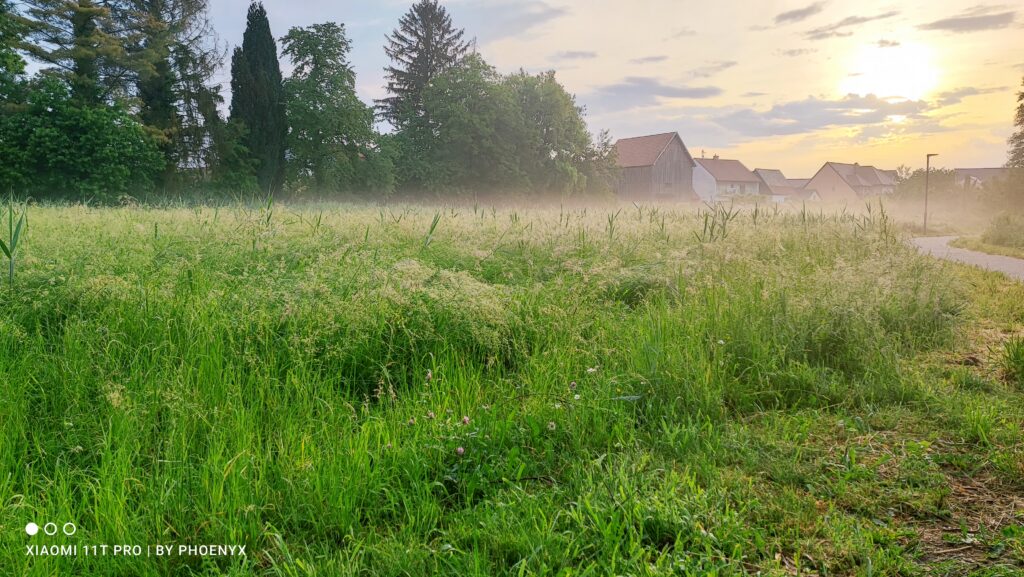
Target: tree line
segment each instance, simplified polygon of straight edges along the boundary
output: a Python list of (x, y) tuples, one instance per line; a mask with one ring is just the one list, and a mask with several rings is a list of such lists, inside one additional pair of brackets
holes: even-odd
[[(350, 56), (352, 45), (343, 23), (327, 22), (292, 28), (278, 40), (273, 36), (265, 7), (258, 1), (249, 5), (242, 43), (229, 54), (231, 102), (225, 102), (215, 76), (229, 56), (217, 42), (208, 14), (209, 0), (21, 0), (0, 0), (0, 188), (35, 197), (113, 203), (126, 196), (282, 192), (300, 195), (339, 194), (378, 197), (394, 194), (526, 191), (536, 194), (601, 194), (609, 192), (615, 171), (612, 145), (607, 132), (594, 137), (587, 131), (582, 109), (551, 72), (500, 74), (473, 49), (473, 45), (437, 0), (418, 0), (385, 39), (387, 97), (370, 105), (358, 99)], [(26, 58), (42, 66), (34, 75), (27, 74)], [(291, 62), (292, 74), (282, 75), (281, 56)], [(380, 120), (391, 129), (379, 132)]]

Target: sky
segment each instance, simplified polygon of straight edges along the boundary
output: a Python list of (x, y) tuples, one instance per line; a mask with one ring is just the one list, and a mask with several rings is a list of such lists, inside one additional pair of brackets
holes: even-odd
[[(978, 4), (976, 0), (800, 0), (794, 1), (754, 0), (444, 0), (456, 26), (475, 39), (478, 52), (501, 72), (556, 70), (558, 78), (584, 108), (591, 131), (609, 130), (614, 138), (678, 131), (692, 154), (740, 159), (750, 168), (779, 168), (792, 178), (810, 177), (826, 161), (857, 162), (891, 169), (901, 165), (922, 167), (926, 153), (937, 153), (933, 167), (982, 167), (1003, 165), (1024, 69), (1024, 2)], [(384, 95), (385, 39), (412, 0), (264, 0), (274, 35), (280, 38), (292, 27), (328, 21), (344, 23), (354, 46), (351, 56), (360, 96), (367, 102)], [(248, 0), (211, 0), (211, 19), (221, 42), (229, 49), (241, 42)], [(216, 78), (228, 87), (227, 67)]]

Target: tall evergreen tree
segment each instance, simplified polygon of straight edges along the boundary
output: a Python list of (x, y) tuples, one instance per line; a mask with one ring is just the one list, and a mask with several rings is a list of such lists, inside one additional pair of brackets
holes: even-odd
[(464, 40), (464, 31), (453, 26), (451, 18), (446, 9), (435, 0), (420, 0), (399, 20), (399, 27), (388, 36), (385, 51), (394, 64), (385, 68), (389, 96), (377, 102), (382, 116), (400, 130), (413, 119), (423, 114), (422, 101), (423, 92), (433, 79), (457, 65), (467, 53), (470, 44)]
[(198, 111), (200, 100), (217, 98), (218, 87), (211, 86), (211, 77), (222, 61), (222, 54), (217, 45), (208, 17), (208, 0), (109, 0), (115, 3), (114, 16), (127, 37), (133, 41), (128, 44), (128, 52), (132, 55), (135, 66), (132, 82), (140, 105), (139, 116), (143, 123), (158, 135), (167, 162), (161, 184), (167, 185), (173, 174), (180, 169), (194, 169), (201, 166), (204, 151), (208, 149), (211, 129), (207, 121)]
[(23, 0), (22, 4), (27, 8), (19, 19), (28, 31), (28, 41), (20, 46), (33, 57), (53, 67), (57, 73), (68, 81), (74, 101), (87, 105), (98, 105), (122, 87), (128, 62), (123, 46), (123, 40), (112, 32), (114, 28), (110, 9), (98, 0)]
[(1018, 104), (1015, 116), (1015, 123), (1016, 130), (1009, 140), (1010, 147), (1008, 157), (1007, 166), (1013, 168), (1024, 168), (1024, 89), (1018, 95), (1017, 100)]
[(271, 33), (266, 11), (260, 1), (250, 4), (242, 46), (234, 50), (231, 67), (231, 85), (232, 89), (231, 120), (243, 124), (246, 130), (243, 142), (257, 162), (256, 172), (259, 185), (263, 190), (276, 190), (281, 186), (284, 176), (287, 127), (282, 85), (282, 79), (275, 40)]
[(15, 20), (13, 8), (9, 0), (0, 0), (0, 98), (5, 97), (15, 82), (15, 78), (23, 73), (25, 69), (25, 62), (18, 53), (16, 48), (22, 38), (22, 28), (19, 22)]

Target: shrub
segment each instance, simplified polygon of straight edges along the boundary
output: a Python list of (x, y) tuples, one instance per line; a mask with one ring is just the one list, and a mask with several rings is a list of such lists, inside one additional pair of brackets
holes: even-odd
[(1009, 378), (1019, 386), (1024, 387), (1024, 337), (1019, 337), (1008, 340), (1004, 346), (1003, 362), (1005, 370)]
[(123, 194), (144, 192), (152, 188), (155, 176), (164, 168), (164, 159), (153, 139), (125, 108), (119, 105), (95, 107), (82, 106), (73, 102), (66, 85), (52, 78), (42, 78), (31, 90), (27, 105), (15, 112), (0, 116), (0, 157), (5, 159), (3, 171), (0, 175), (0, 186), (20, 190), (36, 198), (68, 198), (76, 200), (112, 203)]
[(995, 218), (982, 236), (982, 241), (988, 244), (1018, 248), (1024, 248), (1024, 217), (1009, 214), (1005, 214)]

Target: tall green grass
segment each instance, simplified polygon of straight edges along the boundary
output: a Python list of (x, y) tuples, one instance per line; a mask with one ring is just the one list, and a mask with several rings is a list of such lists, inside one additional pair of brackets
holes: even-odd
[(8, 261), (8, 283), (13, 290), (17, 258), (20, 246), (21, 236), (27, 221), (27, 203), (16, 217), (16, 207), (12, 195), (8, 200), (8, 204), (6, 212), (7, 228), (7, 240), (0, 238), (0, 250)]
[[(764, 467), (745, 423), (776, 413), (827, 419), (939, 404), (934, 391), (908, 363), (920, 353), (952, 346), (962, 326), (968, 293), (955, 276), (905, 245), (884, 213), (865, 216), (767, 212), (689, 213), (648, 206), (611, 214), (593, 210), (500, 211), (475, 207), (289, 207), (269, 204), (252, 210), (38, 207), (17, 290), (7, 290), (0, 322), (0, 503), (0, 566), (12, 574), (146, 575), (723, 574), (783, 570), (791, 558), (808, 563), (794, 547), (809, 547), (820, 570), (896, 575), (914, 570), (916, 560), (866, 514), (836, 510), (825, 524), (804, 523), (807, 487), (782, 481), (799, 473), (780, 469), (769, 482), (754, 473)], [(29, 521), (77, 522), (76, 543), (247, 543), (248, 558), (25, 558), (22, 528)]]

